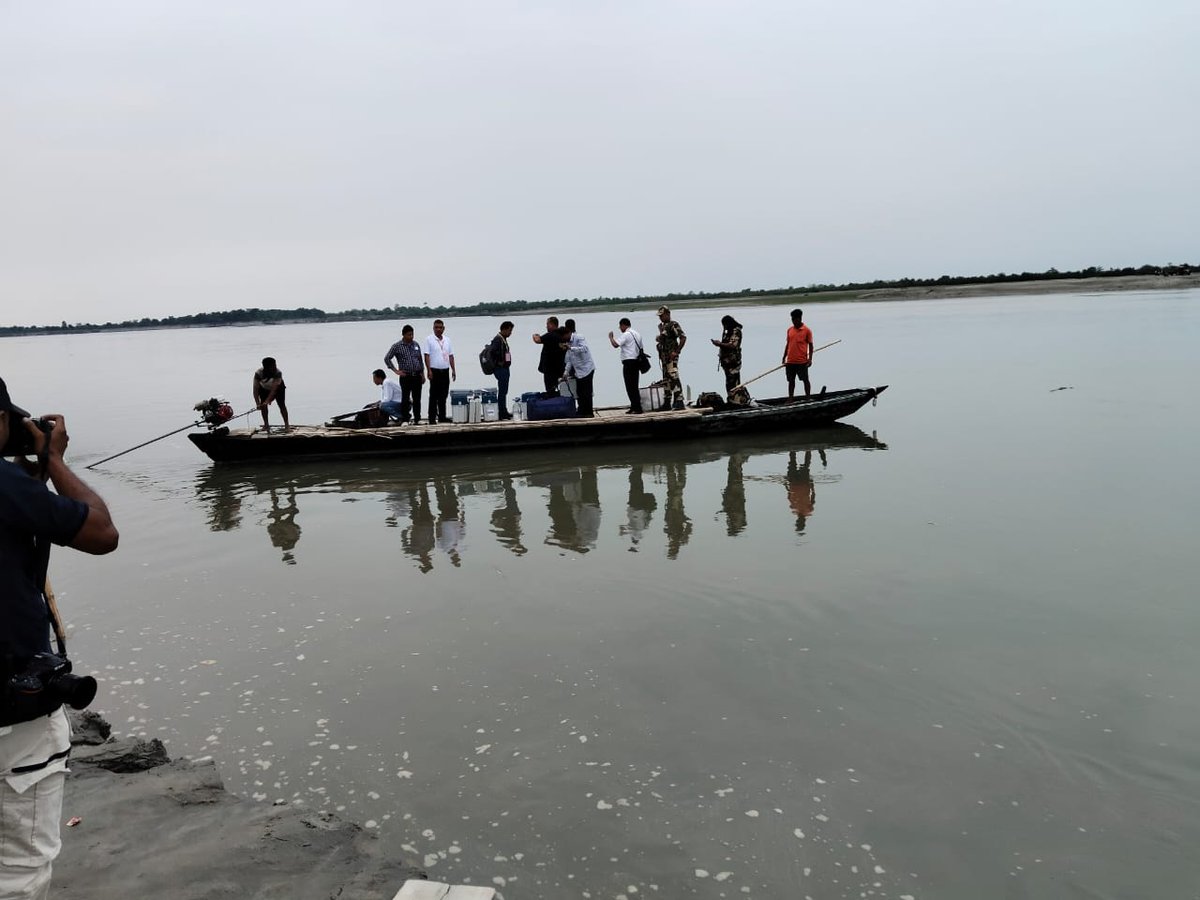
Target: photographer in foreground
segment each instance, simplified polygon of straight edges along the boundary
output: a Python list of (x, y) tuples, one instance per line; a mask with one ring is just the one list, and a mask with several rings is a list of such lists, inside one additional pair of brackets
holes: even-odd
[(96, 555), (114, 551), (119, 537), (104, 501), (68, 468), (63, 458), (69, 440), (62, 415), (53, 414), (35, 420), (12, 403), (5, 382), (0, 378), (0, 521), (0, 900), (47, 897), (52, 863), (61, 848), (59, 828), (71, 731), (61, 702), (83, 707), (94, 697), (95, 681), (69, 675), (70, 665), (60, 642), (58, 656), (51, 652), (50, 633), (54, 613), (45, 592), (49, 547), (53, 543)]

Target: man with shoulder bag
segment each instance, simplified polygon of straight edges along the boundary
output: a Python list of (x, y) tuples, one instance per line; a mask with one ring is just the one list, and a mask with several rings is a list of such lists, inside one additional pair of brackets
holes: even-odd
[(619, 322), (619, 336), (610, 331), (608, 335), (611, 345), (618, 350), (622, 366), (623, 382), (631, 405), (625, 414), (639, 414), (643, 412), (639, 384), (639, 376), (649, 371), (650, 361), (644, 351), (639, 333), (632, 329), (630, 320), (622, 317)]
[[(116, 549), (119, 537), (105, 502), (69, 469), (63, 458), (69, 440), (62, 415), (51, 414), (36, 420), (12, 403), (5, 382), (0, 377), (0, 900), (48, 897), (52, 863), (61, 848), (59, 829), (71, 730), (61, 704), (84, 708), (95, 695), (95, 680), (73, 676), (45, 579), (51, 543), (93, 554), (104, 554)], [(58, 653), (51, 652), (50, 627), (58, 636)]]

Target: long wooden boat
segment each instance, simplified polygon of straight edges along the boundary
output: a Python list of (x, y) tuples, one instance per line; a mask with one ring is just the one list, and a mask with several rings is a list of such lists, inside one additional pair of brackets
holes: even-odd
[(885, 391), (887, 385), (823, 393), (806, 397), (757, 400), (753, 406), (718, 409), (694, 406), (679, 410), (648, 412), (638, 415), (626, 415), (623, 408), (602, 408), (591, 418), (573, 418), (539, 421), (503, 421), (468, 424), (411, 425), (374, 428), (348, 428), (330, 424), (319, 426), (294, 426), (289, 430), (231, 430), (224, 428), (188, 435), (189, 439), (216, 463), (228, 463), (465, 453), (641, 441), (652, 442), (693, 439), (721, 435), (768, 432), (824, 426), (850, 415)]

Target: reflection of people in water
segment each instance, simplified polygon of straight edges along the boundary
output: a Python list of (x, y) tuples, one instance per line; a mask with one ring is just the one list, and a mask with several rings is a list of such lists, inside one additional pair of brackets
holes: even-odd
[(635, 463), (630, 466), (628, 478), (629, 484), (627, 515), (627, 524), (620, 526), (619, 533), (623, 536), (628, 535), (631, 541), (630, 552), (636, 552), (642, 537), (651, 520), (653, 512), (657, 505), (655, 496), (645, 490), (643, 482), (643, 465)]
[(401, 535), (401, 544), (406, 554), (416, 559), (418, 570), (423, 573), (427, 573), (433, 569), (432, 552), (435, 546), (434, 519), (430, 502), (427, 483), (422, 483), (418, 486), (410, 487), (407, 492), (410, 517), (408, 526), (403, 529)]
[(295, 487), (289, 484), (286, 489), (286, 505), (281, 505), (278, 491), (274, 487), (270, 488), (271, 510), (268, 515), (267, 531), (272, 545), (283, 551), (282, 559), (285, 564), (295, 565), (295, 559), (292, 552), (299, 540), (301, 529), (295, 520), (298, 513)]
[(688, 543), (692, 532), (693, 525), (684, 508), (684, 500), (683, 495), (686, 484), (687, 462), (671, 461), (666, 464), (666, 500), (664, 510), (664, 530), (667, 536), (667, 558), (673, 560), (677, 558), (680, 549)]
[(598, 538), (601, 518), (597, 469), (593, 466), (586, 466), (576, 472), (566, 473), (566, 480), (556, 479), (549, 484), (548, 511), (552, 527), (545, 543), (585, 553), (595, 547)]
[[(804, 532), (808, 518), (813, 514), (815, 505), (815, 487), (810, 470), (812, 459), (812, 450), (805, 451), (803, 466), (797, 464), (797, 451), (790, 451), (787, 474), (787, 491), (789, 504), (796, 517), (796, 531), (801, 534)], [(825, 450), (820, 448), (819, 453), (823, 468), (828, 465)]]
[[(419, 572), (426, 574), (433, 570), (433, 552), (436, 547), (446, 553), (455, 567), (461, 565), (460, 546), (466, 529), (455, 483), (451, 478), (443, 476), (432, 481), (411, 485), (389, 494), (389, 515), (386, 522), (393, 527), (403, 524), (401, 535), (401, 545), (404, 553), (415, 560)], [(431, 504), (429, 485), (433, 485), (434, 499)]]
[(722, 509), (727, 519), (727, 534), (732, 537), (741, 533), (747, 527), (747, 520), (743, 469), (745, 457), (740, 451), (733, 451), (728, 458), (728, 473), (726, 485), (722, 492)]
[[(212, 492), (209, 498), (208, 525), (211, 531), (230, 531), (239, 527), (242, 519), (242, 498), (229, 480), (214, 478), (212, 482)], [(206, 485), (202, 482), (197, 489), (203, 499)]]
[(511, 477), (504, 477), (503, 482), (503, 504), (494, 509), (491, 515), (492, 530), (499, 543), (518, 556), (525, 554), (528, 550), (523, 544), (520, 523), (520, 512), (515, 484)]
[(465, 519), (462, 512), (455, 483), (452, 478), (442, 476), (434, 481), (434, 488), (438, 511), (436, 543), (438, 547), (446, 553), (455, 567), (459, 567), (462, 563), (459, 548), (465, 528)]

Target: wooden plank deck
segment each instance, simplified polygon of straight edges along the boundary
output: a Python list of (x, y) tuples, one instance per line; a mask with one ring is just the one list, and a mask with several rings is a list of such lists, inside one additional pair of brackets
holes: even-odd
[(659, 411), (649, 410), (635, 417), (625, 415), (625, 407), (599, 407), (591, 419), (572, 418), (541, 420), (511, 420), (475, 423), (448, 423), (435, 425), (405, 426), (393, 425), (376, 428), (362, 428), (352, 429), (322, 425), (293, 425), (287, 433), (279, 426), (272, 426), (270, 433), (264, 432), (259, 428), (236, 430), (233, 434), (251, 437), (255, 440), (267, 440), (275, 438), (320, 437), (345, 434), (376, 435), (391, 440), (401, 431), (406, 438), (411, 434), (448, 432), (467, 433), (498, 429), (518, 429), (523, 432), (568, 426), (575, 428), (596, 426), (597, 421), (629, 424), (630, 420), (695, 419), (704, 415), (702, 410), (691, 407), (680, 410)]
[(492, 888), (479, 886), (448, 885), (444, 883), (422, 880), (408, 880), (392, 900), (493, 900), (496, 891)]

